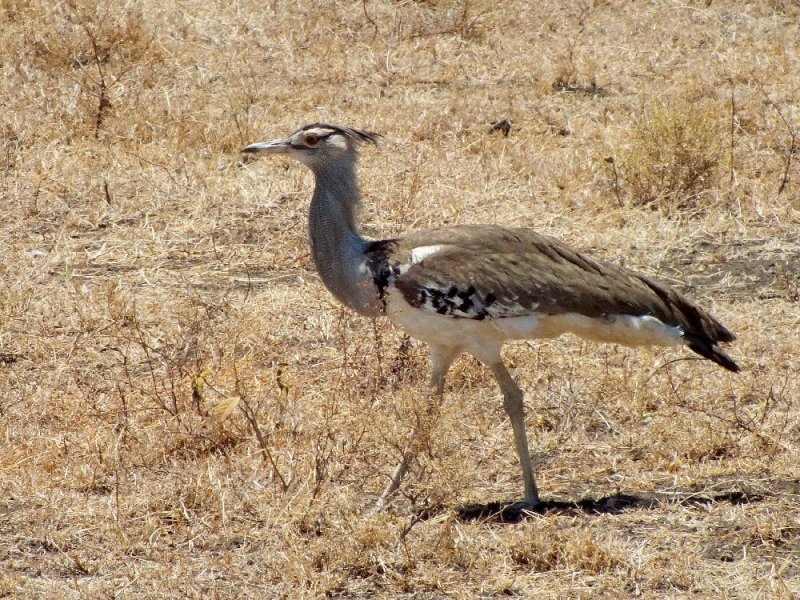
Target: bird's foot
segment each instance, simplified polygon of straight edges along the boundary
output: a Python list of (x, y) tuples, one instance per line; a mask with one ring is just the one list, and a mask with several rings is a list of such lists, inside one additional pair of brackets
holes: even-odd
[(486, 520), (510, 523), (514, 523), (522, 521), (534, 514), (542, 514), (547, 511), (548, 504), (537, 499), (536, 502), (527, 501), (511, 502), (496, 501), (485, 504), (472, 504), (461, 507), (457, 511), (459, 518), (466, 521), (481, 520)]
[(530, 500), (525, 500), (518, 502), (512, 503), (506, 506), (505, 511), (512, 513), (537, 513), (541, 514), (546, 508), (546, 504), (537, 497), (537, 498)]

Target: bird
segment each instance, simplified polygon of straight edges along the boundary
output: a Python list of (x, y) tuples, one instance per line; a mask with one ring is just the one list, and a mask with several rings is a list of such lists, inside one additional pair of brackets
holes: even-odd
[[(358, 213), (361, 202), (357, 165), (360, 147), (368, 143), (377, 144), (380, 134), (317, 121), (293, 131), (288, 138), (255, 143), (244, 147), (241, 152), (277, 154), (295, 159), (310, 169), (315, 179), (308, 217), (308, 234), (312, 258), (323, 284), (337, 300), (358, 314), (369, 317), (385, 317), (410, 336), (429, 345), (432, 388), (441, 398), (448, 370), (457, 357), (467, 352), (489, 368), (500, 388), (522, 474), (524, 498), (519, 504), (532, 510), (541, 505), (526, 433), (523, 393), (501, 357), (501, 348), (508, 341), (556, 337), (568, 332), (590, 340), (633, 346), (684, 346), (733, 373), (741, 369), (719, 344), (735, 341), (735, 335), (707, 311), (671, 287), (652, 278), (591, 257), (555, 239), (524, 228), (470, 224), (451, 225), (411, 232), (401, 237), (373, 240), (360, 235)], [(409, 451), (397, 467), (375, 506), (384, 507), (400, 487), (414, 457)]]

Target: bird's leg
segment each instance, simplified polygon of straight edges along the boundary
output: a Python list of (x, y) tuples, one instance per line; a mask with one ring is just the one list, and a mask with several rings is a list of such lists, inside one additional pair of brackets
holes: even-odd
[[(425, 421), (419, 421), (412, 435), (409, 448), (403, 452), (402, 459), (395, 469), (389, 482), (373, 506), (371, 511), (376, 512), (385, 507), (388, 502), (396, 493), (416, 456), (429, 424)], [(460, 350), (444, 346), (430, 346), (430, 352), (432, 371), (430, 384), (434, 392), (434, 398), (429, 411), (429, 416), (437, 409), (443, 398), (445, 377), (448, 370), (453, 361), (459, 354)]]
[(532, 507), (540, 503), (537, 487), (535, 481), (533, 468), (529, 450), (524, 416), (523, 393), (501, 361), (489, 365), (500, 387), (504, 397), (504, 408), (510, 419), (513, 430), (514, 439), (522, 470), (524, 485), (525, 497), (524, 501), (527, 506)]
[(430, 346), (430, 356), (432, 368), (430, 384), (439, 400), (443, 397), (445, 377), (452, 363), (461, 352), (461, 349), (445, 346)]

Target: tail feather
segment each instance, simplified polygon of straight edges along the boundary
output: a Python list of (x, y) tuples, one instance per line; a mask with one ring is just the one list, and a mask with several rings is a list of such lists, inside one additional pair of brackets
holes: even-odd
[(740, 368), (718, 345), (715, 341), (707, 337), (688, 334), (684, 336), (687, 346), (696, 353), (712, 361), (726, 369), (733, 372), (739, 372)]

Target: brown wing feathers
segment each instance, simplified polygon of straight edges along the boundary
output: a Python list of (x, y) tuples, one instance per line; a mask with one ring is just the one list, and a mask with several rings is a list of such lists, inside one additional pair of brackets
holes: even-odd
[[(411, 305), (420, 306), (432, 289), (441, 290), (441, 301), (463, 302), (467, 290), (474, 292), (469, 304), (472, 318), (519, 316), (533, 311), (551, 314), (576, 313), (598, 318), (606, 314), (651, 315), (672, 326), (680, 326), (690, 349), (731, 371), (738, 371), (739, 367), (718, 347), (717, 343), (734, 341), (735, 336), (711, 315), (668, 286), (652, 279), (590, 258), (553, 239), (526, 230), (487, 226), (457, 226), (416, 233), (396, 241), (394, 259), (406, 263), (412, 249), (421, 246), (441, 245), (442, 249), (410, 267), (395, 283)], [(508, 309), (508, 314), (475, 310), (488, 299)], [(451, 304), (450, 316), (463, 317), (467, 315), (457, 310), (467, 304)]]

